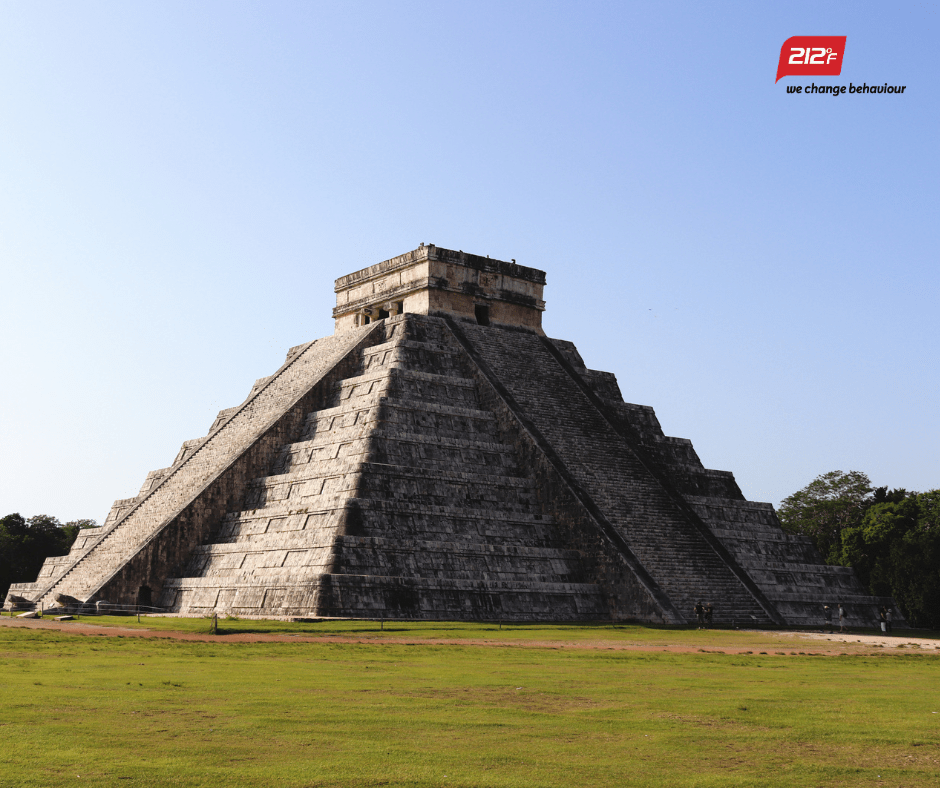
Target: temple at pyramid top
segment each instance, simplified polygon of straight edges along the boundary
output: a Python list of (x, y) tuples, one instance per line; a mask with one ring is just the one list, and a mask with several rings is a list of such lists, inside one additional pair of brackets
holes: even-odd
[(341, 277), (335, 281), (337, 304), (333, 312), (336, 334), (377, 320), (404, 313), (449, 316), (485, 325), (524, 327), (542, 335), (541, 314), (546, 307), (542, 298), (546, 277), (544, 271), (490, 258), (421, 243), (417, 249)]

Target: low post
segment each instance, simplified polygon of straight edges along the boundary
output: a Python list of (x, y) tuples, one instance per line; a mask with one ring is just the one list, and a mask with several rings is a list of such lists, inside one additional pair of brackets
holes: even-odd
[(213, 631), (212, 629), (213, 634), (217, 634), (218, 630), (217, 615), (217, 613), (214, 613), (213, 620)]

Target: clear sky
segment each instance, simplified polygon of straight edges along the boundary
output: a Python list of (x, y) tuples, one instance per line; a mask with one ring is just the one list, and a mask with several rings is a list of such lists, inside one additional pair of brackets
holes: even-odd
[[(707, 467), (733, 471), (747, 498), (775, 503), (829, 469), (865, 471), (876, 484), (920, 490), (940, 487), (938, 197), (940, 178), (940, 11), (928, 3), (300, 2), (0, 2), (0, 512), (103, 520), (114, 499), (135, 496), (148, 471), (170, 465), (183, 441), (205, 435), (218, 410), (241, 403), (255, 379), (277, 370), (290, 346), (332, 333), (333, 279), (429, 242), (546, 269), (546, 333), (575, 342), (589, 367), (615, 372), (627, 401), (653, 405), (667, 434), (690, 438)], [(774, 84), (779, 48), (791, 35), (847, 35), (843, 72), (816, 84), (906, 84), (904, 95), (788, 96), (785, 87), (814, 81), (790, 76)]]

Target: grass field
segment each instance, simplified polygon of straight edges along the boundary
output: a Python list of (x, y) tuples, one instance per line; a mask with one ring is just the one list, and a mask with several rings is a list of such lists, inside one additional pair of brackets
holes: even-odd
[[(638, 627), (508, 626), (463, 624), (379, 625), (368, 622), (291, 623), (220, 621), (221, 634), (206, 642), (115, 636), (82, 637), (63, 632), (1, 627), (0, 637), (0, 786), (120, 785), (225, 786), (617, 786), (935, 786), (940, 779), (940, 656), (906, 649), (829, 656), (791, 655), (782, 636), (765, 633), (674, 630)], [(336, 637), (338, 642), (226, 643), (226, 638), (249, 632)], [(206, 632), (206, 620), (147, 619), (140, 627)], [(93, 621), (137, 628), (134, 618)], [(693, 649), (684, 654), (657, 649), (681, 644)], [(606, 647), (619, 642), (647, 650), (620, 650)], [(755, 653), (718, 653), (722, 648)]]

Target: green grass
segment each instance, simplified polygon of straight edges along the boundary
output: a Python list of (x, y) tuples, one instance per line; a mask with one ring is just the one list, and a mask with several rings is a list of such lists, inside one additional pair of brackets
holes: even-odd
[[(217, 621), (219, 634), (263, 634), (370, 638), (382, 640), (390, 638), (507, 641), (560, 641), (573, 643), (607, 640), (640, 644), (687, 642), (692, 631), (703, 644), (725, 642), (730, 634), (742, 643), (762, 641), (763, 634), (754, 632), (719, 630), (696, 630), (623, 624), (543, 624), (484, 622), (384, 621), (372, 620), (328, 619), (303, 621), (254, 620), (221, 617)], [(97, 626), (208, 634), (214, 624), (211, 618), (141, 617), (139, 624), (136, 616), (81, 616), (79, 622)]]
[[(569, 644), (596, 644), (601, 641), (610, 641), (614, 644), (655, 645), (695, 645), (732, 648), (791, 647), (798, 644), (792, 638), (765, 631), (660, 627), (646, 625), (601, 623), (593, 624), (544, 624), (481, 622), (441, 622), (326, 619), (304, 622), (269, 620), (234, 619), (218, 618), (219, 635), (259, 634), (372, 639), (377, 641), (393, 639), (422, 640), (485, 640), (489, 642), (557, 642)], [(141, 617), (139, 624), (135, 616), (82, 616), (79, 623), (97, 626), (208, 634), (214, 624), (210, 618)], [(908, 630), (894, 633), (900, 643), (908, 632), (912, 637), (940, 639), (940, 633), (923, 630)], [(870, 629), (853, 631), (873, 635), (882, 633)], [(814, 644), (803, 642), (801, 648), (811, 651)]]
[[(354, 635), (376, 633), (369, 643), (227, 643), (223, 634), (211, 643), (127, 637), (81, 637), (53, 631), (0, 628), (0, 786), (118, 785), (123, 786), (440, 786), (795, 786), (936, 785), (940, 763), (940, 693), (940, 656), (903, 652), (828, 657), (720, 654), (710, 649), (738, 647), (756, 633), (675, 631), (638, 627), (504, 627), (461, 624), (386, 625), (384, 633), (368, 622), (288, 623), (223, 621), (220, 625), (286, 633)], [(616, 651), (603, 648), (497, 648), (473, 645), (435, 645), (421, 640), (459, 638), (579, 644), (616, 639), (639, 643), (702, 643), (709, 652)], [(185, 624), (206, 630), (207, 621), (196, 619)], [(403, 634), (416, 645), (389, 642)]]

